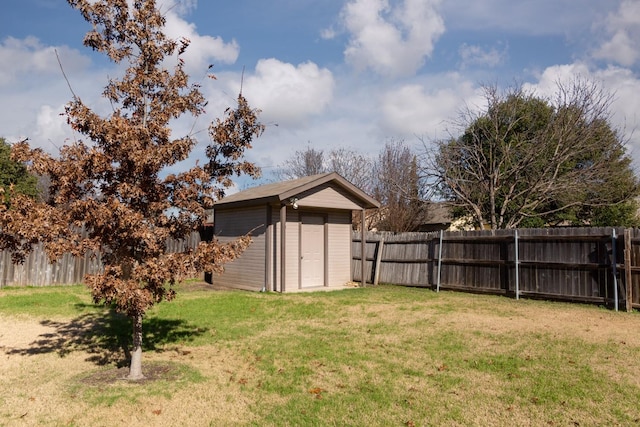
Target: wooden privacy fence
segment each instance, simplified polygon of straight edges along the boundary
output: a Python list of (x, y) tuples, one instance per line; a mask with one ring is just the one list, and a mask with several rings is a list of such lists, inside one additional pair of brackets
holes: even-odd
[[(369, 232), (366, 238), (365, 280), (370, 283), (384, 283), (506, 295), (513, 296), (599, 303), (627, 309), (640, 308), (640, 230), (616, 228), (550, 228), (541, 229), (416, 233)], [(361, 281), (361, 238), (359, 232), (352, 236), (352, 277), (354, 281)]]
[[(61, 284), (75, 284), (82, 283), (86, 274), (94, 274), (102, 271), (103, 267), (100, 254), (88, 254), (83, 257), (74, 257), (66, 253), (61, 259), (54, 263), (50, 262), (41, 244), (35, 246), (23, 264), (13, 264), (11, 258), (11, 251), (0, 251), (0, 288), (6, 286), (43, 286)], [(196, 248), (200, 240), (200, 234), (194, 231), (188, 239), (184, 240), (168, 239), (167, 244), (167, 253), (180, 252), (187, 248)]]

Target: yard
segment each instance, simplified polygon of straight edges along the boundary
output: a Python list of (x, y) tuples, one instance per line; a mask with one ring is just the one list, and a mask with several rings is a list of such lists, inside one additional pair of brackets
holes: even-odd
[(547, 302), (389, 286), (319, 293), (275, 294), (204, 290), (195, 285), (178, 292), (177, 300), (155, 307), (146, 318), (143, 363), (148, 379), (135, 385), (122, 379), (130, 331), (127, 320), (91, 303), (88, 291), (81, 287), (0, 288), (0, 379), (0, 425), (111, 426), (115, 425), (200, 426), (250, 425), (263, 426), (322, 426), (326, 425), (401, 426), (449, 425), (538, 426), (640, 425), (640, 314), (618, 313), (594, 306)]

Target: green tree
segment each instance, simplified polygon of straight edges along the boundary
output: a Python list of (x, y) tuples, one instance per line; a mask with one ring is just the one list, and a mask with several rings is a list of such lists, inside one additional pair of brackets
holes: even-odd
[(0, 138), (0, 187), (4, 195), (3, 200), (6, 205), (9, 201), (9, 196), (11, 191), (35, 198), (39, 195), (38, 188), (38, 181), (35, 176), (28, 172), (27, 168), (24, 164), (11, 159), (11, 147), (4, 138)]
[[(153, 0), (67, 0), (93, 26), (84, 39), (85, 45), (108, 56), (114, 63), (127, 63), (123, 77), (109, 80), (103, 93), (114, 109), (106, 118), (98, 115), (76, 95), (66, 107), (67, 119), (72, 128), (92, 142), (86, 145), (82, 140), (63, 146), (55, 158), (23, 142), (13, 146), (12, 154), (16, 160), (29, 163), (35, 173), (50, 178), (48, 203), (39, 203), (23, 196), (15, 208), (0, 210), (0, 248), (13, 249), (15, 261), (21, 261), (35, 242), (42, 242), (51, 260), (55, 260), (68, 251), (79, 256), (91, 251), (101, 251), (104, 271), (85, 278), (95, 302), (112, 306), (130, 317), (133, 325), (133, 348), (131, 354), (129, 379), (142, 379), (142, 322), (147, 309), (176, 295), (172, 286), (194, 271), (220, 272), (223, 264), (239, 255), (251, 241), (249, 236), (224, 244), (214, 241), (201, 243), (196, 250), (185, 249), (183, 253), (166, 253), (166, 238), (183, 239), (203, 224), (205, 212), (231, 183), (230, 177), (242, 173), (256, 175), (259, 171), (253, 164), (244, 160), (243, 153), (264, 129), (257, 119), (257, 111), (251, 109), (241, 94), (236, 108), (228, 109), (224, 118), (212, 124), (209, 131), (212, 142), (207, 150), (208, 162), (180, 173), (168, 173), (168, 169), (187, 159), (196, 142), (190, 134), (175, 139), (171, 134), (170, 121), (187, 114), (199, 116), (206, 103), (197, 85), (189, 84), (181, 55), (188, 47), (188, 40), (175, 41), (166, 38), (163, 31), (165, 19)], [(177, 63), (171, 71), (168, 66), (174, 59)], [(82, 227), (87, 231), (86, 235), (77, 232)]]
[(457, 205), (456, 214), (469, 218), (478, 228), (493, 228), (535, 227), (561, 224), (580, 225), (604, 225), (632, 225), (636, 214), (629, 208), (638, 193), (638, 181), (631, 167), (631, 159), (626, 153), (625, 142), (619, 133), (609, 123), (611, 96), (595, 84), (578, 80), (569, 86), (559, 85), (554, 100), (543, 99), (516, 87), (500, 94), (495, 87), (485, 87), (486, 110), (478, 113), (471, 109), (463, 111), (459, 124), (465, 130), (460, 137), (438, 143), (435, 155), (431, 157), (430, 168), (441, 196)]

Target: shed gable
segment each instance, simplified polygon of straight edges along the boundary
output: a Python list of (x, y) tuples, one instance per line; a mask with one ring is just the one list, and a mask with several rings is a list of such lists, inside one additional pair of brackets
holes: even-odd
[(344, 210), (359, 210), (360, 206), (353, 196), (342, 188), (330, 182), (328, 182), (302, 193), (297, 196), (299, 207), (322, 208), (330, 208)]

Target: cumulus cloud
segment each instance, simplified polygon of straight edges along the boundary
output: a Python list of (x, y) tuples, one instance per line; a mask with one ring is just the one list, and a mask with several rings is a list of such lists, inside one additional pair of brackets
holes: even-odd
[(166, 25), (165, 29), (167, 36), (173, 39), (180, 39), (185, 38), (190, 40), (190, 46), (182, 56), (185, 61), (188, 74), (199, 75), (205, 73), (209, 65), (217, 63), (233, 64), (237, 60), (239, 53), (239, 45), (234, 39), (227, 43), (220, 37), (216, 37), (198, 34), (195, 24), (185, 21), (178, 13), (181, 9), (175, 10), (170, 8), (166, 15)]
[(608, 38), (594, 53), (594, 58), (612, 61), (618, 64), (629, 67), (637, 63), (640, 59), (640, 45), (638, 41), (640, 38), (640, 3), (636, 0), (624, 0), (620, 5), (618, 10), (614, 13), (609, 13), (605, 23), (605, 28)]
[(19, 80), (24, 79), (25, 75), (52, 75), (61, 73), (56, 57), (56, 49), (63, 62), (66, 72), (84, 69), (90, 64), (90, 60), (77, 51), (65, 46), (45, 46), (36, 37), (28, 37), (24, 39), (9, 37), (0, 42), (0, 61), (3, 65), (0, 69), (0, 86), (13, 84)]
[(495, 67), (503, 63), (506, 57), (506, 49), (500, 50), (496, 47), (490, 48), (485, 48), (475, 45), (469, 45), (465, 43), (460, 46), (459, 51), (458, 50), (461, 60), (461, 68), (466, 68), (470, 66), (480, 66)]
[(550, 98), (557, 92), (558, 84), (569, 85), (577, 79), (575, 78), (591, 79), (592, 76), (588, 66), (584, 63), (580, 62), (569, 64), (555, 65), (547, 68), (537, 76), (537, 82), (532, 82), (523, 84), (523, 89), (527, 91), (532, 91), (543, 97)]
[(336, 30), (332, 27), (327, 28), (323, 29), (320, 32), (320, 37), (325, 40), (330, 40), (335, 38), (337, 34)]
[(244, 83), (243, 92), (252, 105), (262, 110), (262, 117), (264, 121), (277, 123), (281, 125), (295, 125), (313, 115), (321, 113), (329, 104), (332, 100), (334, 85), (334, 79), (332, 74), (328, 69), (320, 68), (314, 63), (306, 62), (296, 66), (272, 58), (260, 60), (257, 64), (254, 75), (247, 78)]
[(352, 0), (343, 7), (341, 15), (343, 23), (350, 35), (350, 39), (344, 53), (346, 61), (359, 70), (370, 69), (384, 76), (404, 76), (414, 74), (432, 53), (435, 41), (444, 33), (445, 28), (443, 20), (436, 10), (440, 0), (403, 0), (399, 2), (391, 2), (387, 0)]
[[(49, 105), (42, 105), (39, 109), (36, 119), (36, 124), (33, 133), (30, 137), (31, 138), (49, 149), (62, 146), (64, 144), (68, 143), (67, 139), (72, 137), (73, 132), (68, 125), (65, 117), (59, 113), (64, 110), (64, 106), (53, 107)], [(48, 147), (49, 144), (53, 147)]]
[(30, 37), (19, 39), (9, 37), (0, 42), (0, 61), (3, 65), (0, 69), (0, 97), (5, 108), (0, 117), (0, 128), (4, 137), (11, 141), (29, 138), (33, 146), (40, 147), (50, 152), (57, 152), (56, 145), (60, 147), (71, 134), (65, 119), (59, 115), (64, 111), (64, 104), (69, 101), (72, 95), (59, 66), (56, 56), (57, 51), (67, 77), (75, 92), (91, 105), (95, 104), (91, 93), (95, 93), (95, 97), (100, 96), (100, 91), (96, 91), (96, 82), (107, 81), (104, 72), (100, 74), (92, 67), (90, 58), (67, 46), (46, 46), (38, 38)]
[[(472, 83), (462, 78), (456, 74), (452, 73), (445, 76), (442, 80), (449, 80), (449, 85), (432, 82), (419, 84), (407, 84), (389, 91), (382, 98), (382, 109), (384, 124), (389, 130), (397, 135), (409, 136), (414, 135), (425, 135), (429, 137), (442, 137), (444, 132), (450, 130), (448, 120), (452, 120), (466, 103), (475, 103), (478, 95), (477, 90)], [(438, 89), (428, 90), (432, 86)]]

